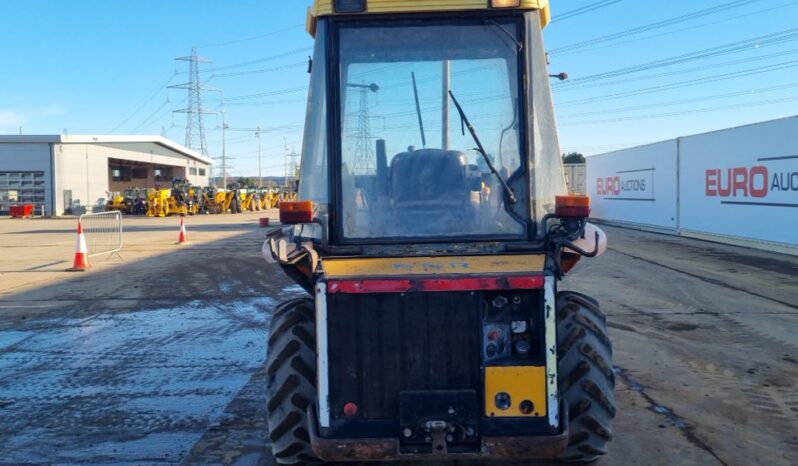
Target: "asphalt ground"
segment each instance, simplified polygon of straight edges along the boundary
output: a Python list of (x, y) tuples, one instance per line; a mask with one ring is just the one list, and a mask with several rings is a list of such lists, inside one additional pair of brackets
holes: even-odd
[[(95, 257), (93, 271), (77, 275), (63, 272), (73, 262), (75, 220), (0, 221), (0, 464), (273, 464), (264, 420), (265, 346), (272, 309), (282, 300), (303, 294), (278, 269), (263, 262), (260, 251), (265, 231), (257, 226), (261, 213), (187, 218), (190, 247), (176, 246), (178, 219), (126, 219), (124, 261)], [(590, 294), (600, 300), (608, 319), (615, 350), (618, 411), (610, 454), (597, 465), (798, 465), (798, 258), (695, 240), (607, 227), (611, 247), (605, 256), (583, 261), (561, 286)]]

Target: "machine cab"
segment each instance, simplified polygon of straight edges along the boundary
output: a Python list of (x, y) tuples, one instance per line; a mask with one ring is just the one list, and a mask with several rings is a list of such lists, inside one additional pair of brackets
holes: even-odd
[[(475, 6), (457, 11), (434, 11), (442, 7), (413, 7), (431, 11), (406, 13), (389, 9), (389, 2), (336, 2), (332, 7), (314, 6), (309, 13), (309, 29), (317, 41), (312, 62), (311, 85), (298, 198), (314, 202), (314, 218), (323, 226), (316, 240), (333, 245), (409, 243), (488, 242), (522, 242), (537, 239), (539, 219), (554, 209), (554, 195), (566, 192), (555, 129), (541, 30), (548, 20), (548, 9), (541, 2), (495, 2), (486, 9), (486, 0), (469, 2)], [(356, 3), (366, 4), (362, 12), (345, 14), (340, 11), (354, 11)], [(505, 8), (512, 3), (518, 8)]]

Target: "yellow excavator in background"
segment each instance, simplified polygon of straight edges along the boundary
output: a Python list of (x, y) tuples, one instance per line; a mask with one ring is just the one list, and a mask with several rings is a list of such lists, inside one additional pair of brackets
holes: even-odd
[(148, 210), (146, 215), (149, 217), (166, 217), (171, 215), (170, 205), (170, 201), (172, 194), (172, 189), (153, 189), (148, 192), (147, 203)]

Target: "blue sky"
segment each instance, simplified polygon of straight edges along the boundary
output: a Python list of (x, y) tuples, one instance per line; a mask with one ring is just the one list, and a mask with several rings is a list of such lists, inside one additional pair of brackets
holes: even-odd
[[(188, 81), (187, 67), (173, 58), (188, 55), (195, 45), (217, 68), (202, 75), (223, 92), (205, 94), (207, 110), (219, 111), (222, 94), (227, 99), (254, 94), (271, 94), (263, 97), (231, 100), (225, 106), (228, 124), (234, 129), (228, 135), (233, 175), (257, 174), (257, 141), (249, 128), (260, 126), (269, 130), (263, 134), (264, 173), (283, 174), (283, 142), (300, 149), (305, 106), (306, 62), (313, 41), (304, 31), (305, 10), (310, 0), (136, 0), (3, 0), (0, 6), (0, 56), (4, 57), (0, 80), (0, 134), (17, 134), (20, 125), (26, 134), (58, 133), (87, 134), (109, 133), (165, 134), (182, 144), (185, 137), (185, 115), (170, 113), (185, 106), (186, 91), (165, 88)], [(798, 114), (798, 0), (705, 0), (685, 2), (658, 2), (647, 0), (552, 0), (553, 15), (561, 17), (545, 31), (552, 72), (567, 71), (572, 79), (555, 87), (563, 150), (592, 154), (679, 136)], [(206, 122), (210, 152), (215, 156), (221, 153), (220, 119), (209, 115)], [(568, 14), (590, 5), (598, 7), (583, 14)], [(680, 56), (677, 63), (653, 63)], [(674, 19), (704, 10), (683, 20)], [(670, 25), (655, 24), (673, 18)]]

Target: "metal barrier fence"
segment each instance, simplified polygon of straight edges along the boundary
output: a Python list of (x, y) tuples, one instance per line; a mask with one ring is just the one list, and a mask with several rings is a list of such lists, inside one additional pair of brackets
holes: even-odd
[(123, 234), (122, 215), (120, 211), (85, 214), (80, 216), (79, 220), (83, 227), (83, 231), (86, 239), (89, 257), (92, 257), (105, 254), (109, 254), (108, 259), (115, 255), (124, 260), (121, 254), (121, 250), (123, 245)]

